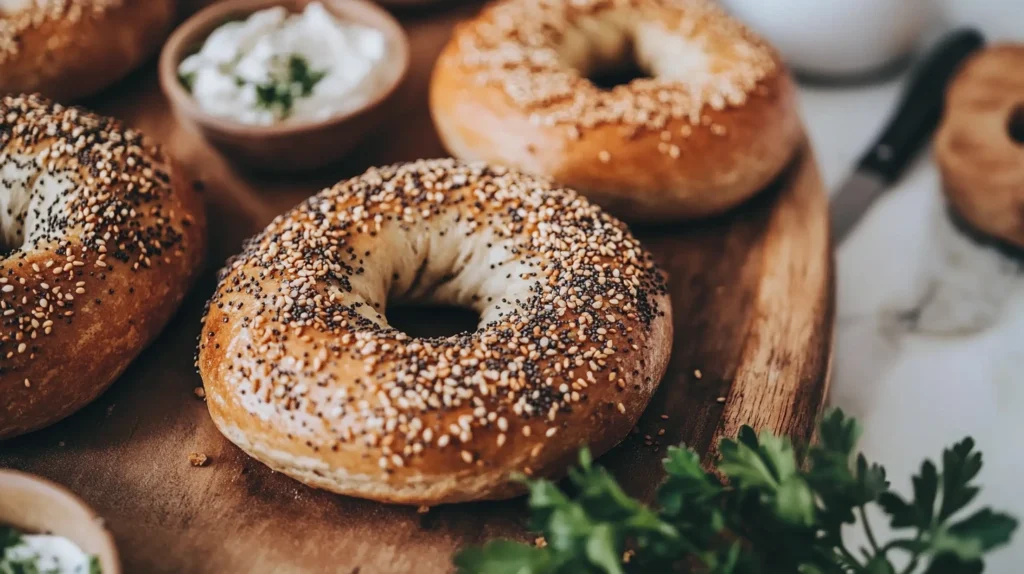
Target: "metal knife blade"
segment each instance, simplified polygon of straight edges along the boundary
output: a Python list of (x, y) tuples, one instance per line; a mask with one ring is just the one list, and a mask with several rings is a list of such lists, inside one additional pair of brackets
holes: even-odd
[(975, 30), (967, 28), (949, 33), (927, 54), (912, 76), (896, 111), (880, 136), (861, 158), (854, 171), (833, 196), (830, 207), (833, 245), (838, 246), (854, 229), (866, 211), (902, 174), (906, 167), (928, 140), (938, 124), (941, 117), (947, 85), (967, 57), (985, 45), (983, 36)]
[(861, 218), (875, 200), (884, 194), (888, 187), (888, 182), (878, 174), (868, 171), (854, 171), (835, 193), (830, 204), (830, 220), (833, 242), (838, 245), (852, 232)]

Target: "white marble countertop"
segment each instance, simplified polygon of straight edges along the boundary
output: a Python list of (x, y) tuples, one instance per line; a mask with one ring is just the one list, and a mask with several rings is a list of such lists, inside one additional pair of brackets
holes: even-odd
[[(909, 479), (925, 456), (937, 460), (943, 447), (971, 434), (985, 455), (980, 501), (1024, 518), (1024, 498), (1016, 491), (1024, 466), (1024, 453), (1016, 441), (1024, 436), (1024, 378), (1019, 371), (1024, 362), (1024, 275), (1013, 278), (1013, 292), (999, 321), (986, 331), (970, 336), (927, 336), (892, 326), (895, 313), (913, 308), (923, 292), (924, 268), (935, 250), (936, 236), (932, 227), (939, 198), (939, 178), (929, 151), (867, 216), (838, 253), (838, 311), (835, 366), (830, 402), (859, 418), (867, 428), (861, 446), (868, 457), (884, 464), (898, 489), (909, 493)], [(832, 191), (880, 130), (899, 95), (904, 77), (874, 85), (854, 88), (801, 87), (802, 111), (827, 185)], [(1024, 533), (1017, 532), (1016, 544), (991, 556), (986, 572), (1017, 573), (1024, 560)]]

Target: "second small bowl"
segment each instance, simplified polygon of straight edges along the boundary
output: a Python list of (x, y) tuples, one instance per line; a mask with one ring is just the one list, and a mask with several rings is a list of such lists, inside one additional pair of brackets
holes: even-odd
[(0, 470), (0, 525), (12, 526), (21, 531), (32, 533), (47, 533), (62, 536), (74, 543), (85, 553), (97, 557), (103, 574), (121, 574), (121, 568), (117, 551), (112, 537), (104, 526), (101, 518), (76, 496), (63, 487), (47, 480), (24, 473), (8, 470)]
[(356, 108), (324, 119), (291, 123), (285, 122), (267, 126), (251, 125), (214, 115), (204, 110), (180, 81), (177, 68), (183, 59), (198, 50), (209, 34), (224, 23), (246, 17), (257, 11), (281, 5), (291, 12), (299, 12), (313, 0), (224, 0), (197, 12), (178, 27), (164, 45), (159, 62), (160, 83), (178, 120), (192, 125), (229, 159), (257, 170), (289, 172), (318, 168), (342, 158), (375, 128), (388, 118), (389, 107), (395, 102), (395, 93), (407, 74), (409, 65), (408, 40), (400, 24), (385, 9), (365, 0), (320, 0), (324, 7), (338, 18), (378, 29), (385, 35), (388, 49), (388, 60), (381, 71), (381, 84), (376, 94)]

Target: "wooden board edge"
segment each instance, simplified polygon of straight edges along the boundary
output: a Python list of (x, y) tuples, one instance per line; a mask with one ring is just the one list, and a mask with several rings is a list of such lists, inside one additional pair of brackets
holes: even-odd
[[(834, 340), (836, 305), (834, 257), (828, 222), (828, 197), (813, 150), (806, 141), (786, 176), (790, 180), (775, 205), (763, 239), (763, 267), (777, 272), (762, 274), (754, 310), (755, 325), (744, 346), (741, 359), (706, 460), (717, 457), (717, 445), (722, 438), (734, 437), (744, 424), (791, 437), (798, 446), (810, 442), (830, 386)], [(755, 404), (739, 399), (761, 393), (769, 401)], [(778, 392), (752, 392), (753, 385), (772, 385)], [(783, 331), (770, 331), (767, 319), (770, 315), (774, 323), (786, 326)], [(773, 313), (790, 312), (790, 317), (781, 320)]]

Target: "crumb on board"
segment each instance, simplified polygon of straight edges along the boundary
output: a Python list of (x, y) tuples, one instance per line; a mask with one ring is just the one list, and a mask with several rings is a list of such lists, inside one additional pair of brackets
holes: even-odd
[(417, 508), (417, 513), (421, 514), (425, 514), (429, 512), (431, 507), (426, 505), (422, 505)]
[(206, 395), (204, 387), (200, 386), (198, 386), (193, 389), (193, 392), (197, 398), (201, 399), (205, 399)]
[(694, 372), (694, 377), (699, 380), (702, 379), (703, 374), (701, 370), (699, 369), (695, 369)]
[(726, 401), (726, 397), (724, 396), (720, 396), (715, 400), (720, 404), (725, 403)]
[(188, 455), (188, 460), (191, 465), (195, 467), (200, 467), (204, 466), (209, 463), (209, 458), (204, 453), (193, 452)]

